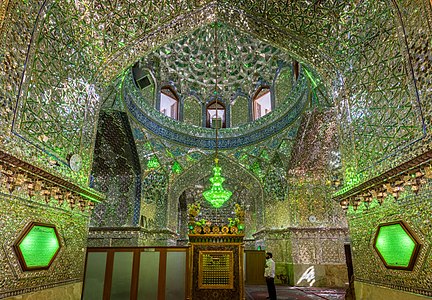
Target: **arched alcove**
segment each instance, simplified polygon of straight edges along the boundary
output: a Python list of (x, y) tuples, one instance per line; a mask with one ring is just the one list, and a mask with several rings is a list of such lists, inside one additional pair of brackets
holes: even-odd
[[(228, 207), (237, 203), (241, 204), (246, 210), (246, 226), (245, 231), (246, 237), (252, 238), (252, 234), (261, 228), (264, 224), (263, 190), (260, 181), (246, 169), (234, 161), (224, 156), (219, 156), (219, 164), (222, 169), (222, 174), (226, 179), (224, 187), (233, 189), (233, 196), (224, 207)], [(187, 203), (185, 197), (189, 199), (202, 197), (202, 190), (206, 188), (209, 183), (208, 178), (212, 175), (212, 171), (214, 164), (214, 157), (212, 155), (206, 157), (186, 171), (179, 177), (175, 180), (169, 188), (168, 195), (167, 226), (170, 229), (179, 233), (180, 227), (179, 216), (185, 215), (179, 208), (181, 197), (183, 200), (183, 209)], [(203, 202), (203, 209), (210, 209), (210, 207)], [(195, 195), (189, 195), (192, 191)]]

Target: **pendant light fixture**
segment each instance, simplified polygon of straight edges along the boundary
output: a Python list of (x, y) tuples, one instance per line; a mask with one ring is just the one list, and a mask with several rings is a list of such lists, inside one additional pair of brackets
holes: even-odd
[(216, 117), (211, 119), (211, 125), (215, 124), (215, 156), (214, 160), (215, 164), (213, 168), (213, 175), (210, 179), (211, 184), (211, 188), (203, 192), (203, 197), (215, 208), (219, 208), (231, 198), (232, 192), (223, 188), (223, 183), (225, 179), (221, 174), (221, 168), (218, 164), (219, 161), (218, 156), (218, 131), (223, 122), (219, 122), (218, 111), (218, 75), (219, 59), (218, 38), (217, 31), (218, 23), (217, 20), (214, 24), (215, 31), (214, 48), (215, 70), (215, 88), (214, 92), (216, 108)]

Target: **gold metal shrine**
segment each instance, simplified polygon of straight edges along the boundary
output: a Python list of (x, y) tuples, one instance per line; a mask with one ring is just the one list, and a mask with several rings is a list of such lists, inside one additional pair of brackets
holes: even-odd
[(199, 273), (198, 280), (200, 289), (233, 289), (233, 251), (199, 251)]

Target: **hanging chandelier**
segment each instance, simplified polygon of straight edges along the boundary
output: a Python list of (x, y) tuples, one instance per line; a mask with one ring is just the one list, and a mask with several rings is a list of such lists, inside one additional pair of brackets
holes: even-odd
[(219, 122), (218, 111), (218, 94), (217, 90), (218, 86), (218, 67), (219, 63), (218, 54), (218, 48), (217, 29), (219, 23), (215, 22), (215, 33), (214, 46), (215, 54), (214, 52), (215, 62), (215, 89), (214, 93), (216, 105), (216, 117), (211, 120), (212, 126), (215, 122), (215, 158), (214, 160), (215, 164), (213, 168), (213, 175), (210, 179), (211, 184), (211, 188), (203, 192), (203, 196), (214, 208), (219, 208), (231, 198), (232, 192), (223, 188), (223, 183), (225, 179), (221, 174), (221, 168), (218, 164), (219, 161), (218, 156), (218, 134), (219, 126), (221, 126), (222, 122)]
[(232, 192), (223, 188), (222, 183), (226, 180), (221, 174), (221, 168), (218, 164), (218, 159), (216, 156), (215, 160), (215, 165), (213, 168), (213, 177), (210, 178), (210, 182), (212, 183), (211, 188), (208, 190), (203, 192), (204, 197), (212, 206), (216, 208), (220, 208), (223, 204), (229, 200), (232, 195)]

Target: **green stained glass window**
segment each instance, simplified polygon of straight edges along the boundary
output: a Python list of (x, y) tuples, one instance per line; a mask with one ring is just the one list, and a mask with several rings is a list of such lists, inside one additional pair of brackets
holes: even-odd
[(31, 223), (23, 232), (14, 247), (22, 267), (24, 271), (43, 269), (48, 269), (51, 264), (54, 260), (60, 249), (60, 240), (56, 229), (54, 225), (35, 223)]
[(397, 222), (382, 224), (378, 228), (374, 243), (374, 247), (387, 268), (396, 269), (412, 270), (414, 266), (420, 247), (420, 245), (415, 237), (409, 230), (406, 224), (401, 221)]

